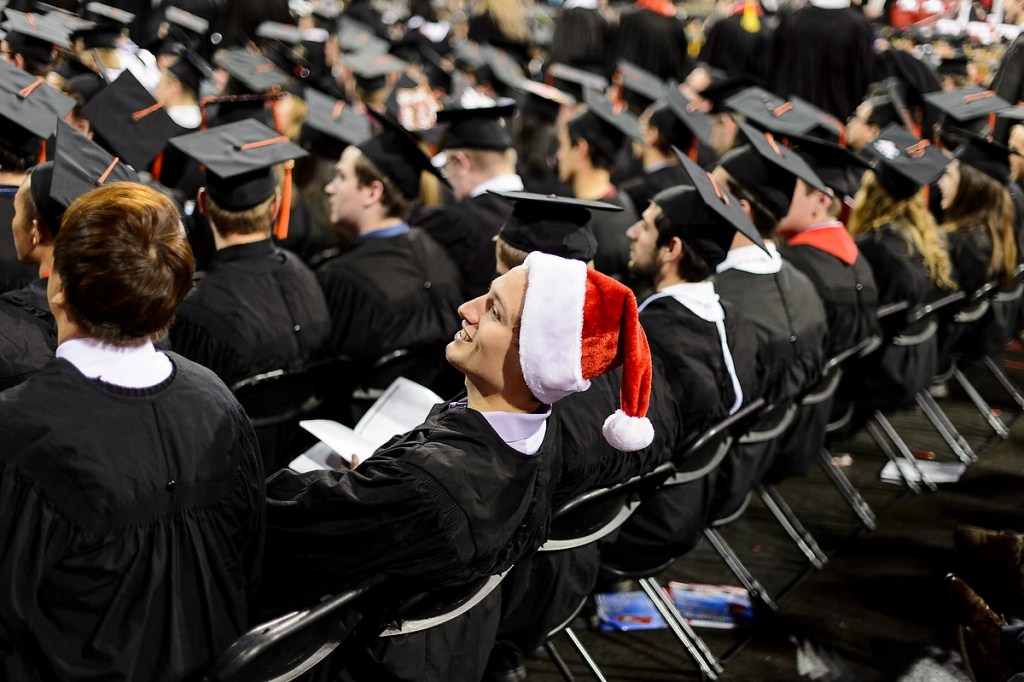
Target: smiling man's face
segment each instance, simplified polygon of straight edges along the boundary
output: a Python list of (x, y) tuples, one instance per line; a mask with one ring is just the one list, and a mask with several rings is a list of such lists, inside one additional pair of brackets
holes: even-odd
[(525, 384), (519, 362), (518, 331), (527, 283), (527, 269), (521, 265), (495, 279), (488, 293), (463, 304), (458, 311), (462, 320), (462, 328), (446, 348), (446, 357), (449, 363), (466, 375), (482, 395), (491, 395), (521, 391)]

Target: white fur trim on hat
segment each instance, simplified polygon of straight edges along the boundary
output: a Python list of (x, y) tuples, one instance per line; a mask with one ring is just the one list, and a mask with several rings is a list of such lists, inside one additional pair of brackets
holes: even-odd
[(618, 409), (606, 419), (602, 428), (602, 432), (607, 442), (619, 451), (628, 452), (640, 450), (650, 445), (654, 437), (654, 429), (650, 420), (645, 417), (632, 417)]
[(588, 389), (590, 382), (582, 377), (582, 350), (583, 312), (586, 292), (587, 266), (579, 261), (565, 259), (539, 252), (532, 252), (527, 258), (528, 281), (520, 324), (519, 345), (520, 363), (526, 383), (535, 397), (544, 403), (551, 404), (570, 394)]

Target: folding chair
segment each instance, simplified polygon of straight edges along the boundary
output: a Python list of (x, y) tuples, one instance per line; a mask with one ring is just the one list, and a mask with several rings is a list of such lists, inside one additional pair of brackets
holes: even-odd
[[(626, 563), (624, 558), (614, 563), (602, 555), (602, 569), (618, 579), (636, 580), (648, 598), (698, 667), (703, 677), (714, 680), (723, 670), (721, 663), (702, 639), (693, 630), (655, 579), (675, 562), (676, 557), (653, 565), (636, 560), (636, 563)], [(677, 459), (676, 472), (663, 483), (659, 491), (698, 481), (716, 469), (727, 454), (732, 445), (762, 413), (766, 402), (759, 398), (710, 428), (694, 441)], [(764, 592), (759, 583), (750, 587)]]
[(256, 374), (233, 383), (229, 388), (245, 409), (254, 427), (261, 449), (265, 471), (269, 473), (275, 471), (286, 463), (292, 454), (292, 439), (299, 431), (298, 422), (322, 405), (315, 378), (316, 374), (324, 370), (319, 362), (297, 368), (282, 368)]
[[(841, 382), (844, 366), (853, 359), (870, 354), (880, 346), (882, 339), (878, 336), (870, 336), (830, 358), (826, 363), (822, 371), (822, 379), (817, 386), (801, 398), (799, 404), (801, 410), (816, 410), (830, 404)], [(819, 465), (857, 516), (863, 525), (869, 530), (874, 530), (876, 526), (876, 517), (872, 510), (842, 470), (835, 463), (833, 456), (823, 444), (818, 452)], [(844, 427), (852, 415), (852, 408), (843, 417), (826, 425), (826, 434), (834, 432)]]
[(385, 582), (384, 576), (377, 575), (338, 595), (327, 597), (308, 609), (286, 614), (255, 627), (237, 639), (213, 664), (203, 678), (204, 682), (284, 682), (295, 679), (310, 670), (335, 650), (351, 634), (362, 617), (358, 609), (362, 599)]
[(417, 594), (404, 601), (398, 608), (398, 618), (387, 626), (380, 636), (389, 637), (412, 634), (444, 624), (466, 613), (485, 599), (498, 587), (511, 568), (501, 573), (490, 576), (462, 585), (434, 590)]
[[(574, 550), (599, 541), (619, 528), (645, 499), (657, 489), (676, 469), (670, 462), (661, 465), (650, 472), (630, 479), (620, 484), (589, 491), (569, 501), (553, 513), (548, 541), (537, 551), (544, 553)], [(604, 682), (605, 677), (590, 654), (569, 626), (585, 604), (590, 595), (583, 595), (579, 603), (565, 619), (548, 634), (544, 646), (549, 656), (564, 678), (569, 682), (574, 679), (570, 670), (552, 642), (553, 637), (561, 632), (568, 638), (582, 659), (597, 679)]]

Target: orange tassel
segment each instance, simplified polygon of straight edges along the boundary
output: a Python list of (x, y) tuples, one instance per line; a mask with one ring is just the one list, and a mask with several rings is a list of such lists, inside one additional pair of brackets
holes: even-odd
[(40, 143), (39, 156), (39, 162), (44, 164), (47, 160), (47, 143), (45, 138), (43, 138)]
[(292, 184), (292, 169), (294, 165), (294, 161), (289, 161), (285, 163), (285, 168), (281, 199), (281, 205), (279, 209), (278, 221), (274, 231), (274, 236), (278, 241), (282, 241), (286, 239), (288, 235), (289, 223), (291, 206)]
[(164, 156), (164, 152), (165, 151), (161, 150), (156, 157), (153, 162), (151, 172), (152, 176), (159, 181), (161, 179), (162, 171), (162, 167)]
[(690, 146), (688, 151), (688, 155), (689, 159), (695, 163), (697, 163), (699, 149), (698, 144), (697, 138), (692, 136)]

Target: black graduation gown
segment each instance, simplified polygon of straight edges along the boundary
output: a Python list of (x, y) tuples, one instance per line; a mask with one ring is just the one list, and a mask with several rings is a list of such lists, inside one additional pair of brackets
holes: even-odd
[[(715, 275), (715, 286), (722, 298), (735, 305), (742, 315), (753, 324), (758, 338), (757, 356), (764, 396), (769, 402), (787, 402), (798, 397), (817, 383), (824, 363), (824, 344), (826, 336), (826, 318), (823, 304), (811, 281), (790, 263), (783, 261), (781, 271), (773, 274), (754, 274), (733, 268)], [(814, 462), (825, 438), (824, 424), (798, 416), (797, 421), (783, 437), (766, 444), (734, 446), (730, 459), (736, 459), (720, 473), (716, 495), (729, 507), (741, 501), (751, 487), (773, 470), (772, 480), (787, 474), (806, 471)]]
[[(658, 358), (671, 392), (671, 406), (663, 408), (672, 412), (680, 430), (674, 457), (678, 458), (686, 446), (714, 424), (726, 417), (735, 400), (731, 379), (725, 365), (716, 325), (700, 318), (674, 299), (665, 297), (653, 301), (640, 313), (640, 320), (647, 336), (653, 357)], [(602, 548), (602, 555), (614, 563), (633, 565), (637, 562), (652, 565), (689, 551), (700, 539), (702, 530), (712, 518), (716, 471), (694, 482), (661, 490), (639, 508), (625, 524), (614, 542)], [(757, 340), (754, 329), (731, 304), (724, 302), (726, 337), (743, 394), (743, 404), (759, 397), (756, 357)]]
[(33, 373), (46, 365), (52, 359), (56, 345), (56, 334), (54, 329), (44, 321), (4, 299), (0, 298), (0, 391), (20, 383)]
[(669, 17), (644, 9), (636, 9), (622, 14), (615, 43), (615, 60), (625, 59), (663, 79), (683, 82), (693, 67), (693, 63), (688, 55), (686, 33), (683, 25), (676, 17)]
[(448, 252), (462, 276), (464, 299), (469, 300), (486, 293), (496, 273), (496, 259), (493, 239), (498, 233), (512, 211), (512, 203), (496, 195), (485, 193), (445, 207), (430, 209), (414, 217), (410, 223), (422, 229)]
[(16, 290), (0, 294), (0, 298), (21, 309), (39, 320), (51, 329), (56, 336), (56, 324), (50, 308), (47, 293), (48, 278), (37, 278), (24, 287)]
[[(437, 243), (421, 230), (412, 227), (407, 233), (389, 237), (362, 237), (354, 241), (347, 252), (327, 262), (316, 270), (316, 277), (325, 294), (332, 319), (332, 329), (328, 346), (332, 353), (347, 355), (359, 360), (373, 360), (397, 349), (431, 347), (447, 343), (459, 328), (458, 307), (463, 302), (460, 278), (455, 266)], [(444, 363), (443, 357), (438, 354), (437, 363)]]
[[(978, 320), (968, 325), (950, 325), (947, 319), (940, 333), (940, 363), (945, 368), (951, 354), (963, 355), (970, 359), (996, 354), (1010, 337), (1010, 311), (1003, 305), (990, 305), (988, 311)], [(983, 225), (971, 225), (947, 234), (947, 242), (954, 278), (961, 290), (969, 296), (990, 281), (1002, 284), (1003, 272), (989, 275), (989, 264), (993, 248), (987, 228)]]
[(0, 185), (0, 293), (21, 288), (27, 285), (38, 277), (38, 268), (34, 266), (23, 264), (18, 261), (13, 239), (12, 226), (14, 215), (14, 198), (19, 186), (9, 185)]
[(209, 368), (229, 383), (269, 370), (298, 367), (318, 356), (323, 349), (329, 334), (330, 320), (326, 302), (314, 275), (294, 254), (274, 246), (269, 239), (225, 248), (216, 253), (207, 272), (197, 279), (194, 289), (182, 304), (170, 333), (171, 344), (176, 351)]
[(1024, 99), (1024, 34), (1019, 34), (1005, 51), (996, 73), (991, 83), (991, 89), (1000, 97), (1014, 105)]
[[(934, 336), (926, 342), (910, 346), (893, 345), (890, 341), (897, 332), (911, 337), (926, 329), (927, 320), (906, 329), (906, 314), (896, 314), (891, 321), (887, 320), (883, 329), (885, 343), (881, 349), (855, 364), (849, 371), (842, 387), (844, 396), (850, 397), (862, 408), (891, 409), (903, 406), (918, 392), (929, 386), (937, 370), (937, 340)], [(875, 231), (857, 236), (856, 243), (863, 257), (871, 264), (878, 290), (879, 306), (905, 301), (910, 304), (909, 312), (939, 296), (921, 256), (903, 239), (892, 225), (884, 225)]]
[(775, 31), (768, 75), (772, 90), (783, 97), (799, 96), (843, 121), (847, 120), (862, 100), (869, 84), (873, 81), (873, 39), (870, 25), (861, 12), (854, 8), (824, 9), (808, 5), (782, 17)]
[(652, 198), (661, 190), (680, 185), (686, 185), (690, 183), (689, 177), (681, 165), (673, 163), (624, 182), (619, 187), (620, 191), (626, 194), (639, 214), (646, 210)]
[(749, 33), (742, 25), (742, 12), (715, 20), (706, 33), (706, 39), (701, 49), (700, 60), (705, 63), (730, 75), (743, 75), (758, 79), (765, 79), (765, 68), (771, 42), (771, 31), (765, 26), (766, 18), (760, 16), (761, 28), (757, 33)]
[[(555, 404), (552, 415), (562, 426), (563, 464), (552, 507), (557, 508), (582, 492), (619, 483), (651, 470), (663, 462), (670, 460), (678, 444), (679, 432), (672, 408), (671, 391), (659, 362), (654, 362), (649, 417), (654, 428), (655, 440), (647, 449), (631, 453), (616, 452), (604, 439), (601, 430), (604, 421), (619, 405), (620, 369), (594, 379), (587, 391), (570, 395)], [(600, 562), (597, 544), (573, 550), (537, 553), (519, 561), (502, 583), (502, 617), (497, 636), (501, 644), (527, 655), (542, 644), (548, 633), (567, 618), (585, 596), (592, 592), (597, 582)]]
[(810, 279), (822, 300), (826, 313), (828, 336), (825, 350), (827, 359), (854, 345), (879, 330), (876, 314), (878, 303), (877, 289), (870, 264), (862, 257), (858, 256), (851, 265), (832, 254), (811, 245), (780, 245), (780, 253)]
[(69, 362), (58, 359), (21, 385), (0, 394), (0, 548), (0, 572), (6, 588), (0, 592), (0, 679), (24, 682), (39, 679), (195, 680), (218, 654), (248, 627), (248, 601), (261, 564), (264, 510), (264, 477), (252, 427), (239, 405), (213, 373), (177, 355), (169, 354), (175, 370), (167, 380), (149, 389), (126, 389), (85, 378)]
[(622, 212), (595, 211), (591, 212), (591, 228), (597, 241), (598, 247), (594, 260), (594, 266), (598, 271), (620, 279), (628, 275), (628, 268), (630, 241), (626, 235), (626, 230), (639, 219), (638, 212), (627, 194), (616, 190), (615, 193), (600, 200), (623, 208)]

